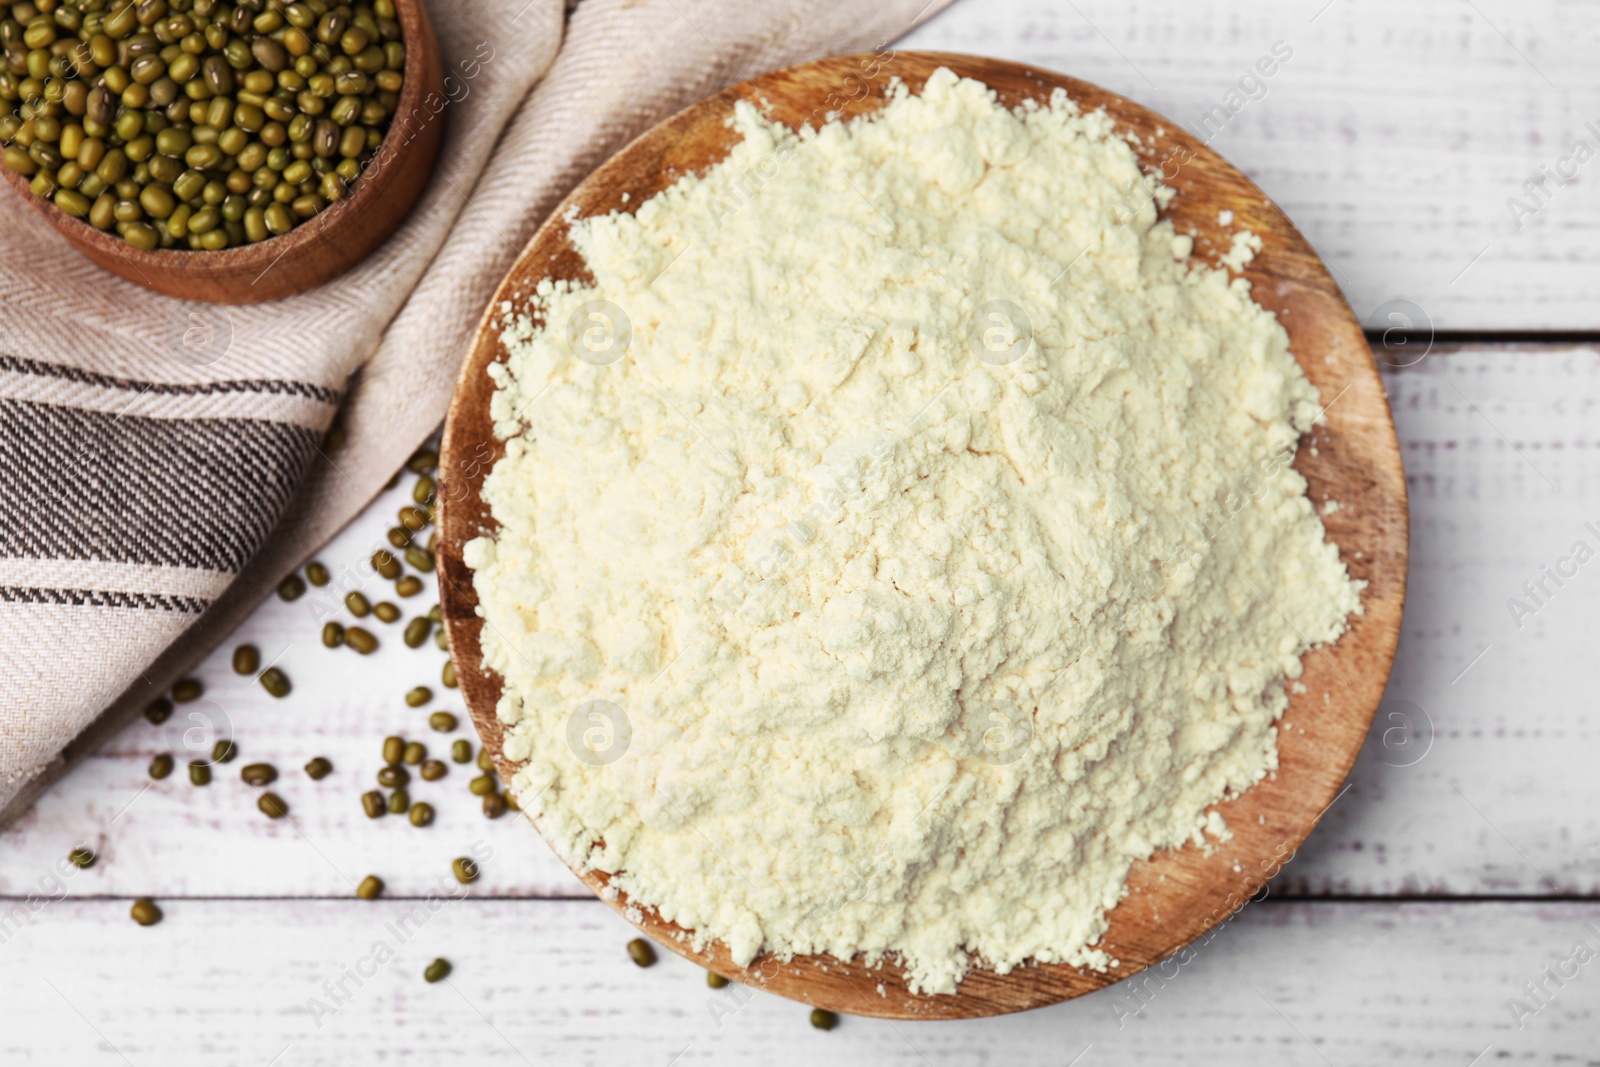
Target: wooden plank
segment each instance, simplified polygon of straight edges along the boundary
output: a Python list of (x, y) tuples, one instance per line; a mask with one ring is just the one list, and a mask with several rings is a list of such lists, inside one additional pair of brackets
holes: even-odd
[[(7, 1064), (339, 1064), (398, 1061), (420, 1063), (719, 1063), (940, 1065), (1003, 1062), (1097, 1065), (1167, 1061), (1178, 1047), (1185, 1063), (1306, 1065), (1435, 1062), (1463, 1067), (1488, 1050), (1482, 1061), (1595, 1062), (1594, 1035), (1600, 1026), (1600, 962), (1566, 964), (1563, 984), (1548, 983), (1548, 1002), (1516, 1023), (1511, 997), (1537, 1007), (1522, 986), (1561, 968), (1579, 941), (1600, 950), (1600, 904), (1258, 904), (1166, 969), (1069, 1003), (1002, 1018), (939, 1024), (846, 1018), (832, 1034), (809, 1029), (804, 1007), (765, 993), (708, 990), (699, 969), (668, 953), (648, 972), (632, 966), (623, 947), (632, 929), (598, 902), (475, 901), (451, 902), (402, 926), (418, 902), (167, 901), (165, 922), (143, 929), (128, 920), (125, 900), (51, 903), (0, 948), (0, 1001), (6, 1005), (0, 1060)], [(455, 966), (448, 984), (425, 985), (420, 971), (441, 954)], [(361, 969), (340, 997), (323, 987)], [(384, 964), (371, 957), (380, 941), (395, 954)]]
[[(1593, 239), (1600, 187), (1569, 161), (1572, 184), (1550, 181), (1535, 200), (1521, 186), (1567, 159), (1577, 138), (1600, 151), (1599, 115), (1588, 93), (1591, 61), (1600, 33), (1590, 7), (1575, 0), (1384, 3), (1379, 0), (1201, 1), (1175, 6), (1098, 0), (959, 2), (901, 41), (896, 47), (962, 51), (1038, 64), (1115, 90), (1193, 129), (1204, 125), (1212, 145), (1271, 195), (1326, 258), (1356, 311), (1369, 326), (1394, 326), (1382, 305), (1400, 298), (1420, 306), (1438, 329), (1594, 329), (1600, 319), (1592, 294), (1600, 280), (1600, 247)], [(1514, 196), (1538, 211), (1514, 218), (1507, 202)], [(1277, 41), (1293, 52), (1280, 63), (1272, 55)], [(1265, 56), (1271, 78), (1253, 70)]]
[[(1588, 636), (1600, 625), (1600, 562), (1587, 565), (1518, 630), (1504, 602), (1569, 551), (1589, 520), (1600, 526), (1600, 478), (1593, 473), (1600, 399), (1600, 355), (1588, 348), (1478, 346), (1432, 353), (1415, 366), (1386, 376), (1404, 451), (1412, 502), (1413, 546), (1408, 608), (1386, 708), (1344, 794), (1273, 889), (1284, 894), (1600, 894), (1600, 783), (1589, 769), (1600, 717), (1590, 696)], [(341, 874), (379, 873), (399, 892), (414, 893), (475, 838), (514, 843), (481, 885), (485, 892), (509, 895), (588, 895), (535, 835), (510, 818), (485, 823), (458, 767), (443, 782), (414, 785), (413, 793), (439, 808), (436, 825), (419, 831), (390, 816), (374, 824), (361, 816), (358, 799), (377, 769), (379, 741), (389, 731), (427, 737), (426, 711), (462, 705), (436, 684), (442, 652), (404, 648), (395, 627), (376, 625), (385, 646), (370, 659), (324, 649), (316, 640), (319, 623), (307, 599), (266, 602), (237, 635), (280, 659), (296, 685), (289, 699), (275, 702), (226, 666), (232, 640), (201, 669), (211, 697), (232, 719), (243, 754), (202, 791), (176, 776), (139, 795), (152, 752), (181, 743), (181, 734), (135, 722), (109, 749), (72, 773), (0, 839), (0, 894), (22, 894), (81, 838), (102, 843), (108, 861), (70, 884), (72, 894), (160, 893), (205, 896), (344, 896), (351, 890)], [(270, 759), (289, 771), (276, 788), (293, 806), (295, 828), (262, 819), (235, 768), (254, 759)], [(331, 564), (354, 563), (369, 553), (407, 492), (403, 485), (383, 498), (321, 555)], [(314, 785), (293, 769), (317, 753), (335, 760), (336, 774)], [(438, 700), (422, 709), (407, 709), (400, 696), (417, 683), (433, 683)], [(1418, 747), (1407, 749), (1391, 712), (1409, 712), (1420, 728)]]

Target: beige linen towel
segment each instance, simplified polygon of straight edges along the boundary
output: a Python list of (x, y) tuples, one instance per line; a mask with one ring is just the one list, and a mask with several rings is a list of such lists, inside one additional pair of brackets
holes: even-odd
[[(878, 48), (943, 7), (949, 0), (583, 0), (563, 26), (562, 0), (437, 0), (430, 6), (446, 65), (445, 136), (433, 182), (403, 228), (366, 263), (318, 290), (275, 303), (228, 309), (159, 297), (90, 266), (14, 197), (0, 202), (0, 466), (8, 480), (0, 497), (0, 826), (212, 649), (277, 582), (358, 513), (443, 417), (464, 348), (491, 292), (544, 217), (576, 182), (635, 135), (683, 106), (739, 80), (819, 56)], [(322, 448), (324, 435), (342, 405), (348, 442), (330, 454)]]

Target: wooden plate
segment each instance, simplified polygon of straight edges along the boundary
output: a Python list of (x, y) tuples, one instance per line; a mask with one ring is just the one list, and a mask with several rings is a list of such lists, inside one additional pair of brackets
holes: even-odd
[[(1281, 212), (1242, 174), (1170, 121), (1116, 95), (1068, 77), (995, 60), (947, 54), (836, 57), (756, 78), (694, 105), (641, 136), (574, 190), (534, 237), (496, 293), (462, 370), (444, 432), (439, 559), (443, 611), (466, 704), (504, 777), (513, 769), (501, 757), (502, 729), (493, 712), (502, 681), (482, 669), (472, 575), (461, 559), (464, 541), (496, 527), (479, 496), (482, 477), (504, 450), (491, 432), (489, 363), (506, 359), (493, 319), (502, 301), (517, 303), (544, 278), (590, 280), (568, 238), (568, 218), (632, 209), (688, 171), (700, 172), (726, 155), (736, 135), (724, 124), (736, 101), (749, 100), (792, 127), (834, 109), (852, 118), (881, 108), (890, 75), (903, 79), (915, 92), (941, 64), (987, 83), (1008, 106), (1047, 98), (1060, 86), (1087, 111), (1103, 107), (1123, 131), (1137, 135), (1136, 151), (1178, 194), (1166, 214), (1209, 260), (1228, 248), (1234, 228), (1249, 228), (1265, 245), (1246, 271), (1259, 304), (1277, 315), (1291, 336), (1292, 350), (1328, 406), (1325, 422), (1300, 449), (1294, 465), (1308, 480), (1313, 501), (1336, 499), (1344, 505), (1324, 520), (1353, 577), (1366, 581), (1363, 613), (1338, 643), (1305, 656), (1304, 692), (1293, 696), (1279, 732), (1279, 771), (1238, 798), (1218, 805), (1236, 836), (1209, 855), (1192, 845), (1136, 864), (1129, 878), (1130, 893), (1112, 912), (1103, 945), (1118, 961), (1108, 972), (1094, 973), (1063, 965), (1028, 965), (1004, 975), (973, 968), (954, 995), (913, 996), (893, 962), (874, 968), (825, 956), (799, 957), (785, 963), (759, 956), (747, 970), (734, 966), (720, 943), (698, 952), (674, 937), (679, 929), (647, 910), (638, 925), (659, 943), (727, 977), (815, 1005), (859, 1015), (919, 1019), (987, 1016), (1037, 1007), (1092, 992), (1168, 957), (1235, 911), (1287, 862), (1336, 796), (1362, 744), (1384, 688), (1396, 646), (1404, 598), (1408, 541), (1406, 492), (1396, 437), (1382, 386), (1362, 330), (1321, 261)], [(594, 873), (581, 876), (598, 893), (607, 879)], [(1234, 212), (1231, 227), (1218, 223), (1222, 210)], [(620, 912), (630, 903), (621, 895), (611, 903)]]
[(30, 192), (28, 178), (0, 166), (0, 178), (61, 233), (70, 245), (93, 262), (120, 277), (160, 293), (182, 299), (240, 305), (279, 299), (316, 287), (344, 273), (380, 246), (403, 222), (431, 178), (443, 128), (442, 62), (434, 30), (423, 0), (396, 0), (396, 13), (406, 51), (403, 82), (393, 120), (379, 148), (355, 182), (351, 195), (285, 234), (254, 244), (212, 252), (174, 249), (141, 250), (70, 215)]

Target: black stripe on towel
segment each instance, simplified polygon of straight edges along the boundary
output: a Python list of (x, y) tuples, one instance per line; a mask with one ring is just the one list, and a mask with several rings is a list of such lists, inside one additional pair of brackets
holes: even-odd
[(317, 447), (319, 435), (299, 425), (244, 419), (154, 419), (0, 398), (0, 464), (8, 483), (0, 494), (0, 557), (83, 559), (122, 563), (180, 566), (235, 572), (257, 551), (282, 514)]

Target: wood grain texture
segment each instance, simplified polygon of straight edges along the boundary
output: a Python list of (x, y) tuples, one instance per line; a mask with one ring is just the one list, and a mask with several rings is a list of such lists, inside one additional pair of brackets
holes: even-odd
[[(505, 300), (525, 309), (524, 295), (545, 278), (587, 280), (580, 257), (568, 240), (568, 218), (631, 209), (687, 172), (699, 172), (725, 155), (735, 135), (725, 123), (736, 100), (751, 100), (777, 120), (795, 127), (839, 106), (853, 120), (882, 106), (891, 75), (917, 89), (940, 64), (985, 81), (1012, 107), (1063, 88), (1085, 109), (1105, 108), (1123, 132), (1135, 135), (1141, 160), (1178, 193), (1167, 215), (1212, 260), (1230, 241), (1219, 212), (1262, 237), (1265, 247), (1246, 271), (1257, 300), (1285, 324), (1295, 354), (1327, 405), (1326, 419), (1295, 459), (1316, 500), (1332, 496), (1355, 505), (1326, 522), (1354, 577), (1366, 582), (1364, 610), (1338, 644), (1305, 656), (1304, 693), (1293, 698), (1280, 730), (1279, 771), (1241, 797), (1220, 805), (1235, 838), (1209, 855), (1192, 846), (1136, 864), (1129, 877), (1130, 894), (1111, 914), (1103, 944), (1118, 962), (1105, 974), (1056, 965), (1026, 966), (1004, 976), (975, 966), (954, 996), (913, 996), (897, 964), (873, 967), (820, 955), (784, 962), (764, 956), (739, 969), (718, 943), (696, 951), (679, 928), (644, 909), (639, 925), (661, 943), (709, 967), (805, 1002), (856, 1014), (908, 1019), (973, 1017), (1028, 1009), (1091, 992), (1161, 960), (1226, 917), (1278, 871), (1334, 800), (1364, 739), (1392, 660), (1403, 607), (1408, 540), (1405, 489), (1395, 434), (1381, 384), (1358, 324), (1316, 255), (1277, 208), (1241, 174), (1171, 121), (1088, 83), (1011, 64), (952, 55), (899, 52), (873, 77), (871, 57), (840, 57), (757, 78), (692, 107), (641, 137), (577, 188), (533, 239), (491, 302), (491, 312)], [(489, 460), (501, 455), (489, 415), (489, 364), (506, 358), (492, 314), (487, 315), (463, 369), (445, 432), (441, 474), (440, 593), (466, 701), (481, 734), (499, 759), (501, 729), (493, 714), (501, 680), (482, 671), (476, 599), (460, 552), (465, 541), (494, 526), (477, 492)], [(1247, 610), (1266, 594), (1241, 589), (1239, 610)], [(583, 879), (598, 893), (609, 880), (591, 871)], [(612, 906), (639, 914), (619, 893)]]
[(393, 121), (382, 144), (354, 184), (352, 194), (283, 235), (249, 245), (213, 252), (167, 249), (143, 251), (60, 210), (53, 203), (30, 194), (28, 178), (0, 167), (5, 183), (54, 226), (74, 249), (113, 274), (160, 293), (182, 299), (232, 304), (247, 304), (279, 299), (313, 288), (344, 273), (371, 253), (400, 226), (430, 179), (443, 128), (442, 106), (435, 112), (433, 103), (442, 101), (442, 63), (433, 27), (423, 0), (396, 0), (396, 11), (407, 53), (403, 82)]
[[(1237, 109), (1204, 136), (1278, 203), (1323, 256), (1359, 317), (1368, 327), (1389, 328), (1388, 301), (1409, 300), (1436, 328), (1452, 330), (1593, 330), (1600, 326), (1600, 246), (1594, 239), (1600, 192), (1590, 160), (1567, 182), (1547, 180), (1578, 138), (1600, 150), (1591, 64), (1600, 43), (1600, 24), (1584, 1), (1420, 0), (1401, 4), (1369, 0), (1193, 0), (1180, 5), (1093, 0), (985, 0), (956, 3), (896, 46), (981, 53), (1069, 73), (1139, 100), (1195, 132), (1207, 112), (1231, 99)], [(1507, 204), (1529, 180), (1548, 182), (1537, 214), (1514, 219)], [(1239, 85), (1280, 40), (1294, 51), (1272, 76)]]
[[(1579, 939), (1599, 947), (1600, 904), (1252, 904), (1213, 938), (1138, 980), (1021, 1016), (933, 1024), (848, 1018), (827, 1035), (810, 1029), (802, 1006), (742, 986), (710, 991), (700, 970), (670, 955), (648, 971), (632, 966), (622, 948), (634, 930), (598, 902), (458, 901), (401, 928), (418, 901), (263, 902), (167, 900), (165, 922), (145, 930), (129, 921), (126, 900), (51, 903), (0, 948), (0, 1061), (11, 1067), (112, 1067), (203, 1064), (248, 1067), (350, 1067), (357, 1064), (478, 1065), (859, 1064), (904, 1067), (1028, 1064), (1087, 1067), (1177, 1062), (1205, 1067), (1436, 1064), (1447, 1067), (1504, 1063), (1597, 1063), (1594, 1036), (1600, 1029), (1600, 961), (1590, 960), (1519, 1030), (1506, 1003), (1568, 956)], [(380, 939), (396, 949), (393, 960), (347, 983), (342, 1005), (322, 987), (359, 967)], [(449, 984), (426, 985), (420, 971), (436, 955), (453, 962)], [(338, 1010), (314, 1019), (311, 998)]]

